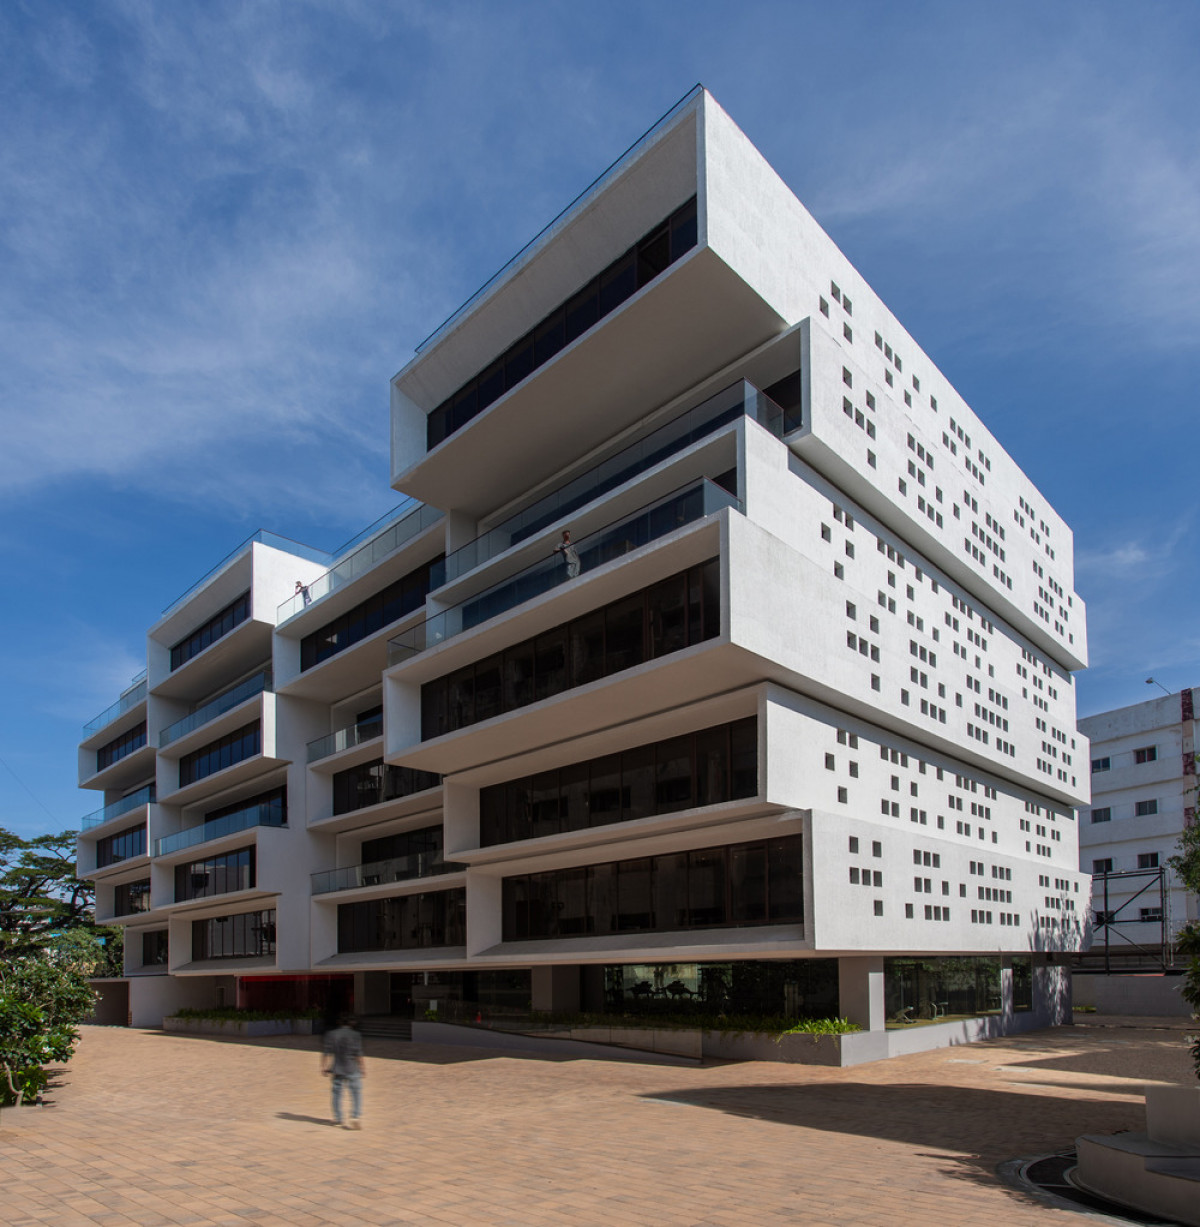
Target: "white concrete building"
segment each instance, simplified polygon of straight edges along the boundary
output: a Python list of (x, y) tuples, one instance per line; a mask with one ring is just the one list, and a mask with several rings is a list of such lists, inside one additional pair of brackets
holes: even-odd
[(1165, 868), (1186, 825), (1194, 821), (1196, 804), (1195, 719), (1192, 688), (1080, 720), (1079, 732), (1090, 740), (1092, 804), (1080, 813), (1080, 869), (1095, 875), (1092, 905), (1097, 915), (1105, 911), (1103, 874), (1118, 875), (1107, 879), (1108, 911), (1114, 915), (1114, 931), (1109, 944), (1114, 954), (1124, 955), (1132, 944), (1159, 954), (1165, 928), (1168, 943), (1187, 922), (1199, 919), (1198, 900), (1167, 870), (1168, 888), (1164, 894), (1145, 871)]
[[(361, 1012), (475, 1016), (538, 1009), (846, 1014), (880, 1035), (876, 1052), (1062, 1019), (1070, 1007), (1060, 956), (1087, 941), (1088, 881), (1079, 871), (1074, 808), (1088, 799), (1087, 743), (1075, 730), (1073, 671), (1086, 665), (1085, 610), (1075, 593), (1069, 529), (711, 96), (696, 90), (429, 339), (392, 382), (392, 485), (418, 506), (327, 562), (276, 541), (251, 542), (186, 596), (149, 633), (149, 677), (91, 729), (81, 749), (81, 785), (106, 789), (107, 808), (81, 838), (80, 867), (97, 878), (102, 916), (125, 910), (133, 1018), (146, 1022), (182, 999), (261, 1003), (340, 985)], [(149, 881), (133, 912), (125, 886)]]

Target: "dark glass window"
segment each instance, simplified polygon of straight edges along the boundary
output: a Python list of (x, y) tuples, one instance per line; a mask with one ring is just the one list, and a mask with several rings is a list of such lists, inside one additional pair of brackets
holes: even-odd
[(142, 966), (166, 966), (168, 962), (168, 929), (145, 931), (142, 936)]
[(430, 739), (620, 671), (720, 634), (720, 597), (719, 560), (714, 558), (664, 581), (490, 657), (421, 686), (422, 739)]
[(1027, 1012), (1033, 1009), (1033, 979), (1032, 958), (1028, 956), (1014, 956), (1011, 963), (1013, 998), (1013, 1008), (1015, 1012)]
[(465, 945), (465, 889), (458, 889), (342, 904), (338, 906), (338, 952), (342, 953)]
[(276, 950), (276, 913), (274, 909), (223, 916), (194, 921), (192, 925), (192, 959), (196, 961), (212, 959), (274, 955)]
[(98, 749), (97, 754), (97, 771), (102, 770), (132, 753), (147, 744), (147, 723), (143, 721), (139, 724)]
[(262, 752), (260, 722), (255, 721), (179, 759), (179, 783), (181, 788)]
[(692, 198), (615, 260), (595, 278), (547, 316), (488, 367), (430, 413), (427, 419), (427, 449), (431, 450), (559, 352), (564, 345), (571, 343), (697, 244), (696, 199)]
[(283, 785), (256, 795), (233, 802), (205, 814), (204, 823), (214, 822), (222, 818), (256, 807), (261, 810), (259, 825), (270, 826), (283, 826), (287, 824), (287, 787)]
[(438, 786), (442, 778), (437, 774), (406, 767), (385, 765), (380, 758), (333, 774), (333, 814), (339, 815)]
[(419, 855), (434, 856), (440, 855), (443, 849), (443, 827), (438, 825), (413, 831), (409, 831), (364, 841), (361, 847), (361, 862), (367, 864)]
[(114, 915), (121, 916), (150, 911), (150, 880), (146, 879), (118, 885), (114, 888)]
[[(486, 846), (640, 818), (757, 795), (757, 720), (750, 716), (743, 720), (481, 789), (480, 794), (480, 845)], [(728, 769), (731, 759), (739, 766), (732, 772)]]
[(98, 840), (96, 845), (97, 867), (102, 868), (133, 857), (144, 855), (146, 851), (146, 829), (144, 823)]
[(502, 887), (503, 941), (573, 936), (803, 922), (802, 836), (794, 835), (774, 840), (703, 849), (505, 878)]
[(311, 668), (421, 607), (431, 587), (430, 571), (443, 560), (441, 555), (422, 565), (307, 636), (301, 640), (301, 671)]
[(255, 884), (255, 847), (248, 847), (187, 864), (177, 865), (175, 869), (175, 901), (179, 902), (253, 888)]
[(247, 591), (189, 635), (173, 646), (170, 655), (170, 667), (173, 671), (208, 647), (250, 617), (250, 593)]

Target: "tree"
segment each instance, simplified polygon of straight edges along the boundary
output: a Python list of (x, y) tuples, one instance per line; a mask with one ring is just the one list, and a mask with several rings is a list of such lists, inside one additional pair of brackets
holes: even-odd
[(74, 1026), (89, 1016), (94, 1008), (94, 994), (82, 975), (69, 966), (48, 956), (45, 951), (0, 961), (0, 1074), (0, 1101), (20, 1105), (24, 1099), (35, 1097), (47, 1083), (45, 1064), (70, 1060), (78, 1034)]
[(1188, 891), (1200, 895), (1200, 822), (1193, 821), (1182, 831), (1176, 846), (1177, 852), (1168, 858), (1168, 864)]
[(0, 828), (0, 1103), (17, 1103), (37, 1096), (46, 1083), (45, 1065), (70, 1059), (78, 1034), (74, 1027), (92, 1014), (95, 994), (86, 982), (89, 976), (120, 974), (121, 933), (94, 925), (94, 887), (75, 875), (75, 832), (25, 839)]
[(40, 950), (53, 934), (79, 927), (93, 927), (94, 888), (75, 874), (75, 832), (39, 836), (28, 841), (0, 827), (0, 957), (15, 958)]
[[(1200, 894), (1200, 823), (1194, 821), (1185, 827), (1178, 840), (1176, 853), (1168, 858), (1168, 864), (1188, 891)], [(1194, 922), (1184, 927), (1176, 937), (1177, 949), (1191, 959), (1182, 990), (1183, 995), (1192, 1007), (1194, 1017), (1200, 1020), (1200, 924)], [(1200, 1078), (1200, 1035), (1192, 1036), (1191, 1052), (1197, 1077)]]

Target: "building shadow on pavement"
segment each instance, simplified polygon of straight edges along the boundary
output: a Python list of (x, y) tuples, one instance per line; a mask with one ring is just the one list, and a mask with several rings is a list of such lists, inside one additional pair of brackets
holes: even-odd
[(1018, 1090), (914, 1084), (825, 1083), (782, 1086), (709, 1087), (642, 1095), (651, 1101), (705, 1108), (773, 1123), (955, 1152), (968, 1169), (974, 1164), (993, 1181), (992, 1167), (1003, 1159), (1071, 1145), (1078, 1133), (1106, 1131), (1107, 1123), (1125, 1120), (1131, 1110), (1129, 1102), (1058, 1094), (1039, 1095), (1029, 1084)]
[[(430, 1065), (453, 1065), (500, 1059), (546, 1063), (560, 1063), (601, 1058), (485, 1047), (430, 1044), (403, 1040), (392, 1040), (363, 1037), (363, 1053), (368, 1058), (400, 1061)], [(323, 1047), (322, 1036), (223, 1036), (149, 1030), (145, 1033), (171, 1041), (194, 1041), (224, 1045), (246, 1046), (303, 1051), (319, 1054)]]

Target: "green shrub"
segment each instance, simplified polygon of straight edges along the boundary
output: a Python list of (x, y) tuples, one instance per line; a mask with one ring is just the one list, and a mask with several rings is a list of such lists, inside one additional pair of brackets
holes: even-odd
[(844, 1019), (797, 1019), (779, 1015), (731, 1015), (705, 1016), (692, 1013), (617, 1014), (599, 1013), (534, 1013), (530, 1017), (531, 1023), (559, 1027), (599, 1027), (653, 1029), (678, 1029), (716, 1031), (724, 1035), (762, 1034), (779, 1036), (794, 1033), (821, 1034), (844, 1034), (860, 1030), (859, 1026)]
[(843, 1018), (819, 1018), (801, 1020), (781, 1033), (777, 1039), (781, 1040), (786, 1035), (798, 1034), (831, 1035), (849, 1034), (861, 1031), (860, 1025)]
[(171, 1017), (188, 1020), (227, 1021), (281, 1021), (301, 1019), (316, 1019), (322, 1017), (322, 1011), (315, 1008), (296, 1010), (283, 1010), (267, 1011), (244, 1009), (233, 1007), (197, 1008), (185, 1007), (177, 1010)]

